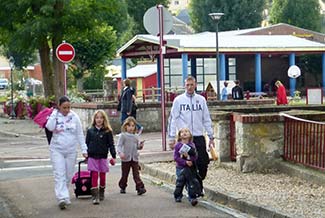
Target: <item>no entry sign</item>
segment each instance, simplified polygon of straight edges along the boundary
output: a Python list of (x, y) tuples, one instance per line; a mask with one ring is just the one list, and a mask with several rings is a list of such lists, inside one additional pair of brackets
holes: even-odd
[(59, 60), (64, 63), (68, 63), (70, 62), (74, 59), (75, 53), (74, 47), (70, 44), (65, 42), (59, 45), (56, 50), (56, 55)]

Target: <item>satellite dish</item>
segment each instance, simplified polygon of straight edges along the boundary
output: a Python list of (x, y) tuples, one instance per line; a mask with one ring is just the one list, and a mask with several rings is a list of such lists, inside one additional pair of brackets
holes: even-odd
[(300, 76), (301, 75), (301, 71), (299, 67), (295, 65), (293, 65), (289, 67), (288, 72), (288, 76), (291, 78), (296, 78)]
[[(157, 7), (155, 6), (153, 6), (146, 11), (143, 18), (143, 22), (144, 26), (148, 33), (149, 33), (152, 35), (157, 36), (159, 33), (159, 12)], [(172, 29), (173, 25), (173, 18), (169, 11), (165, 8), (163, 6), (163, 33), (164, 35), (168, 33)]]

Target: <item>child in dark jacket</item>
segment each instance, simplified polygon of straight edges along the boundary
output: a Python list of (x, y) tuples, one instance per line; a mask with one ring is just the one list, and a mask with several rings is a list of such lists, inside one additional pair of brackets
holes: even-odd
[(182, 192), (185, 185), (187, 184), (188, 190), (189, 200), (194, 207), (198, 203), (197, 198), (200, 194), (201, 190), (200, 184), (197, 178), (198, 174), (197, 173), (197, 168), (195, 162), (197, 159), (197, 154), (195, 146), (192, 140), (192, 134), (188, 128), (181, 128), (178, 133), (178, 142), (175, 147), (174, 154), (174, 159), (176, 162), (176, 171), (177, 175), (176, 186), (174, 193), (175, 201), (180, 203), (183, 196)]
[[(94, 113), (91, 126), (87, 132), (86, 138), (86, 142), (88, 149), (88, 169), (91, 173), (92, 182), (91, 183), (92, 200), (93, 204), (99, 204), (99, 200), (104, 200), (104, 195), (106, 183), (106, 174), (109, 170), (107, 158), (108, 158), (108, 150), (111, 154), (112, 158), (110, 161), (111, 165), (115, 165), (116, 154), (113, 137), (112, 129), (109, 122), (108, 118), (106, 114), (103, 110), (98, 110)], [(98, 175), (100, 179), (100, 186), (98, 190)]]

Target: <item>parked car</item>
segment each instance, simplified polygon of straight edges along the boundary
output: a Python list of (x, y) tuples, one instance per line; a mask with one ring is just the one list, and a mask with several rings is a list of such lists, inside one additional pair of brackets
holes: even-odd
[(7, 89), (9, 84), (8, 79), (4, 78), (0, 78), (0, 89)]

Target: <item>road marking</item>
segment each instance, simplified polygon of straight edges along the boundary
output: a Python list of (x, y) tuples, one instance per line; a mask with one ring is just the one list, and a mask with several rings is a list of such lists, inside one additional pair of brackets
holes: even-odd
[(19, 167), (13, 167), (5, 168), (1, 168), (0, 171), (13, 171), (24, 170), (35, 169), (48, 168), (52, 168), (52, 165), (43, 165), (41, 166), (35, 166)]
[(30, 159), (14, 160), (5, 160), (4, 163), (15, 163), (30, 162), (43, 162), (50, 161), (49, 157), (48, 159)]
[[(52, 168), (52, 165), (43, 165), (39, 166), (30, 166), (16, 167), (0, 168), (0, 172), (3, 171), (16, 171), (23, 170), (38, 169), (48, 168)], [(121, 164), (122, 163), (117, 163), (113, 166), (120, 166)], [(78, 167), (78, 164), (76, 164), (75, 167)], [(113, 167), (112, 165), (111, 167)]]

